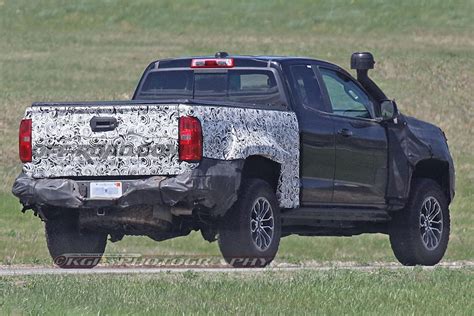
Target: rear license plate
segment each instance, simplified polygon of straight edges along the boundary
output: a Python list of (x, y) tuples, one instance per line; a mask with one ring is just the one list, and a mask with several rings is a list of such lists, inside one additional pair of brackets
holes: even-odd
[(114, 182), (90, 182), (90, 199), (113, 199), (118, 198), (122, 196), (122, 184), (119, 180)]

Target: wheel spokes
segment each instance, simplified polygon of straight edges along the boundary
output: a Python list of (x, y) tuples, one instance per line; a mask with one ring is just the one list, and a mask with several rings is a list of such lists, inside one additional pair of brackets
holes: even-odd
[(437, 199), (433, 195), (424, 200), (420, 212), (420, 228), (421, 238), (424, 245), (428, 250), (433, 250), (438, 247), (440, 243), (443, 231), (443, 216), (441, 206)]
[(264, 251), (271, 245), (273, 239), (274, 231), (274, 226), (273, 211), (270, 202), (266, 198), (260, 197), (254, 203), (251, 214), (251, 218), (250, 225), (252, 238), (255, 245), (259, 250)]

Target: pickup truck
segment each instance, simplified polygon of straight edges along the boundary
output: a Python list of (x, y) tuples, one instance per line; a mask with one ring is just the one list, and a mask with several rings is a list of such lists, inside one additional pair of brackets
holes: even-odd
[[(305, 236), (350, 236), (365, 233), (388, 233), (395, 256), (404, 265), (435, 265), (442, 259), (447, 247), (450, 230), (449, 205), (454, 196), (454, 166), (443, 131), (436, 126), (399, 113), (397, 106), (369, 77), (368, 71), (374, 68), (375, 61), (371, 52), (355, 53), (351, 56), (351, 68), (357, 71), (357, 80), (338, 65), (310, 58), (270, 56), (231, 56), (224, 51), (211, 56), (155, 60), (145, 69), (131, 101), (48, 103), (35, 103), (27, 109), (19, 130), (19, 154), (24, 167), (12, 187), (24, 210), (31, 209), (44, 221), (48, 248), (55, 263), (64, 268), (71, 267), (70, 258), (93, 255), (100, 259), (104, 252), (108, 235), (113, 243), (128, 235), (145, 235), (157, 241), (188, 235), (192, 231), (200, 231), (205, 241), (217, 241), (225, 261), (235, 267), (262, 267), (268, 265), (276, 255), (281, 237), (295, 234)], [(92, 268), (99, 260), (87, 260), (83, 267)], [(73, 266), (81, 265), (73, 259)]]

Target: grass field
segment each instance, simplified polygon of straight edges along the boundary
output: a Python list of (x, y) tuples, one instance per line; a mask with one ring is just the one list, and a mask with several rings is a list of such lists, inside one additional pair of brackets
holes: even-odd
[(259, 274), (202, 274), (190, 272), (139, 276), (135, 275), (115, 276), (40, 276), (0, 278), (0, 309), (10, 314), (93, 314), (97, 315), (112, 314), (217, 314), (296, 314), (339, 315), (348, 313), (378, 315), (388, 314), (411, 315), (417, 314), (442, 315), (470, 315), (474, 307), (472, 292), (474, 282), (472, 270), (446, 270), (424, 271), (416, 269), (400, 271), (379, 270), (372, 272), (359, 272), (336, 270), (328, 272), (287, 272), (283, 273), (267, 272)]
[[(395, 4), (389, 1), (295, 1), (290, 4), (283, 1), (244, 1), (234, 2), (210, 1), (195, 3), (191, 1), (135, 1), (77, 1), (0, 1), (0, 179), (0, 263), (49, 263), (41, 223), (29, 213), (22, 215), (18, 204), (9, 192), (13, 181), (20, 170), (17, 155), (17, 127), (24, 110), (32, 101), (63, 100), (104, 100), (129, 98), (144, 67), (153, 59), (186, 55), (210, 54), (222, 50), (240, 54), (273, 54), (309, 56), (329, 60), (348, 67), (350, 54), (357, 50), (371, 50), (375, 55), (377, 63), (373, 76), (390, 97), (396, 98), (402, 111), (437, 124), (446, 131), (457, 169), (457, 195), (452, 207), (453, 229), (446, 260), (468, 260), (474, 258), (474, 218), (471, 205), (474, 201), (474, 144), (471, 139), (474, 123), (472, 92), (474, 88), (472, 73), (474, 69), (474, 23), (470, 13), (474, 12), (474, 1), (402, 1)], [(284, 238), (278, 260), (336, 260), (365, 262), (394, 260), (386, 236), (377, 235), (349, 238), (312, 238), (290, 237)], [(136, 237), (108, 246), (108, 252), (139, 252), (147, 254), (193, 253), (218, 255), (217, 245), (204, 242), (197, 233), (187, 237), (160, 243)]]
[[(474, 130), (474, 18), (474, 1), (385, 1), (379, 0), (353, 1), (155, 1), (151, 0), (61, 1), (0, 0), (0, 180), (0, 264), (50, 264), (40, 221), (29, 213), (22, 216), (18, 202), (10, 193), (11, 186), (21, 167), (17, 157), (17, 127), (25, 108), (33, 101), (112, 100), (129, 98), (144, 67), (152, 60), (167, 57), (207, 54), (225, 50), (233, 54), (264, 54), (310, 56), (335, 62), (348, 68), (350, 53), (359, 50), (368, 50), (374, 53), (377, 63), (372, 75), (389, 97), (395, 98), (402, 112), (435, 123), (445, 130), (455, 162), (457, 174), (456, 198), (452, 206), (452, 234), (445, 260), (474, 260), (474, 143), (471, 138)], [(14, 313), (47, 312), (61, 313), (63, 308), (75, 314), (140, 310), (144, 312), (160, 311), (161, 305), (175, 312), (205, 312), (215, 307), (216, 312), (242, 312), (247, 304), (253, 304), (253, 312), (305, 312), (336, 313), (351, 311), (378, 314), (382, 312), (409, 313), (461, 313), (472, 309), (472, 271), (439, 271), (433, 272), (380, 272), (370, 274), (358, 272), (307, 273), (283, 275), (258, 275), (255, 280), (239, 276), (197, 276), (193, 274), (158, 277), (99, 277), (92, 282), (86, 277), (29, 277), (1, 278), (0, 283), (0, 309)], [(379, 261), (395, 261), (387, 237), (379, 234), (349, 238), (331, 238), (288, 237), (283, 240), (276, 261), (353, 261), (360, 263)], [(183, 238), (157, 243), (145, 238), (131, 237), (107, 246), (108, 253), (219, 255), (217, 245), (204, 242), (197, 233)], [(193, 297), (186, 305), (173, 305), (182, 296)], [(428, 303), (433, 295), (440, 301), (435, 304)], [(217, 295), (218, 302), (211, 304), (209, 297)], [(71, 302), (68, 291), (80, 300)], [(92, 306), (85, 310), (81, 302)], [(54, 298), (53, 304), (44, 304)]]

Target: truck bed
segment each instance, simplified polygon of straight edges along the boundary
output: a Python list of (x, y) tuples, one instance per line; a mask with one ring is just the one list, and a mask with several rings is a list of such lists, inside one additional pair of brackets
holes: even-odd
[[(203, 158), (222, 160), (233, 160), (244, 159), (253, 155), (263, 156), (281, 164), (281, 176), (278, 188), (281, 206), (292, 207), (298, 204), (299, 188), (299, 135), (297, 119), (295, 113), (279, 107), (263, 108), (249, 104), (227, 104), (187, 100), (155, 101), (72, 102), (66, 103), (35, 103), (26, 110), (25, 119), (32, 119), (32, 161), (24, 164), (23, 172), (26, 176), (37, 179), (48, 178), (93, 179), (109, 177), (122, 178), (156, 176), (174, 176), (195, 169), (200, 163), (179, 161), (178, 141), (179, 133), (178, 124), (180, 116), (192, 116), (198, 118), (202, 126), (203, 140)], [(106, 119), (115, 122), (116, 126), (106, 131), (93, 131), (92, 121)]]

